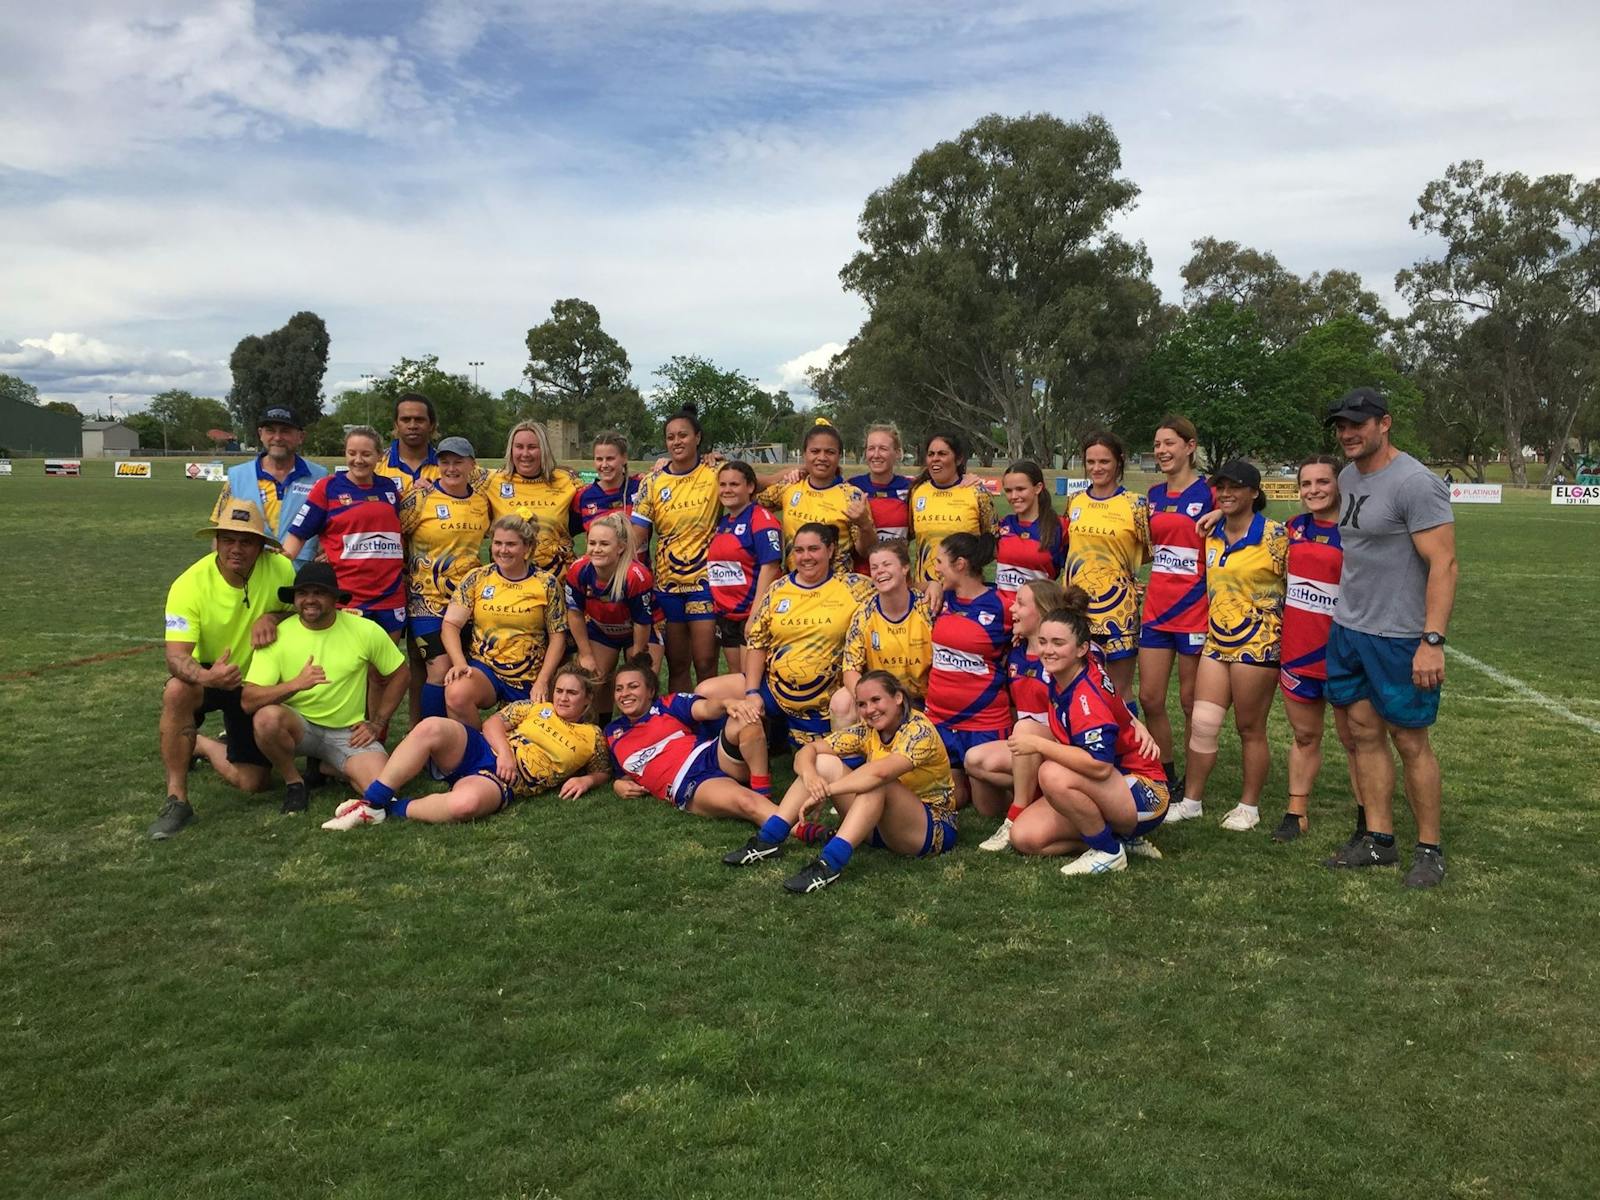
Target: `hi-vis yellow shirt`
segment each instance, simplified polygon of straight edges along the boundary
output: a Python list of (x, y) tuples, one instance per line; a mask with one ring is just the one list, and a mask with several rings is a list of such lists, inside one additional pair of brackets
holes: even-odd
[(570, 722), (557, 715), (550, 703), (519, 701), (505, 706), (498, 714), (506, 726), (508, 739), (517, 761), (520, 778), (514, 790), (520, 795), (530, 795), (555, 788), (568, 779), (578, 775), (610, 773), (610, 759), (607, 744), (599, 727), (590, 723)]
[(531, 686), (540, 674), (550, 639), (566, 630), (566, 606), (554, 574), (533, 569), (521, 580), (508, 580), (494, 563), (477, 568), (460, 581), (453, 601), (469, 611), (472, 630), (469, 657), (481, 661), (510, 685)]
[(862, 600), (873, 591), (870, 581), (858, 575), (833, 575), (810, 587), (801, 584), (792, 573), (775, 580), (752, 615), (746, 638), (746, 646), (766, 651), (765, 682), (784, 711), (797, 715), (825, 708), (839, 680), (845, 636)]
[(655, 533), (656, 547), (652, 563), (658, 589), (665, 591), (694, 591), (706, 584), (706, 552), (721, 514), (717, 488), (717, 470), (702, 463), (685, 474), (673, 474), (668, 468), (652, 471), (641, 481), (634, 504), (631, 521)]
[(1220, 522), (1206, 542), (1208, 625), (1204, 653), (1211, 658), (1226, 662), (1267, 663), (1278, 661), (1289, 542), (1286, 526), (1256, 513), (1247, 532), (1237, 542), (1227, 542), (1225, 525)]
[(488, 472), (485, 483), (493, 521), (510, 514), (520, 516), (534, 526), (536, 534), (531, 560), (538, 569), (560, 573), (573, 559), (573, 535), (581, 526), (574, 509), (574, 499), (583, 485), (574, 473), (562, 467), (554, 467), (549, 481), (523, 478), (508, 470), (500, 469)]
[(932, 661), (932, 627), (934, 618), (926, 597), (912, 590), (909, 612), (897, 622), (883, 612), (881, 595), (870, 595), (858, 608), (846, 633), (841, 670), (862, 673), (880, 669), (889, 672), (919, 698), (925, 695)]
[(937, 578), (934, 560), (940, 545), (947, 536), (957, 533), (994, 534), (997, 525), (993, 498), (981, 484), (965, 484), (959, 481), (942, 487), (927, 479), (911, 488), (908, 500), (911, 524), (916, 544), (913, 579), (926, 582)]
[(911, 768), (899, 777), (899, 781), (915, 794), (931, 810), (934, 818), (954, 821), (955, 815), (952, 773), (947, 753), (938, 731), (924, 714), (913, 711), (885, 746), (878, 733), (862, 722), (828, 735), (825, 740), (829, 749), (841, 757), (865, 757), (869, 763), (898, 753), (911, 760)]
[(480, 550), (490, 524), (489, 503), (481, 488), (472, 488), (465, 498), (446, 493), (438, 481), (420, 483), (404, 492), (399, 511), (405, 540), (409, 616), (441, 618), (460, 581), (481, 564)]
[(839, 479), (824, 488), (815, 488), (806, 477), (792, 484), (770, 486), (757, 496), (757, 502), (780, 518), (783, 541), (786, 551), (802, 526), (812, 522), (832, 526), (838, 531), (839, 539), (833, 553), (833, 570), (837, 575), (849, 572), (854, 553), (854, 527), (846, 515), (847, 506), (858, 500), (866, 501), (860, 489)]
[(1089, 618), (1093, 635), (1106, 655), (1122, 656), (1136, 649), (1139, 605), (1136, 572), (1150, 556), (1150, 510), (1148, 498), (1120, 487), (1110, 496), (1099, 500), (1085, 491), (1072, 498), (1068, 505), (1069, 536), (1066, 581), (1087, 591), (1090, 598)]

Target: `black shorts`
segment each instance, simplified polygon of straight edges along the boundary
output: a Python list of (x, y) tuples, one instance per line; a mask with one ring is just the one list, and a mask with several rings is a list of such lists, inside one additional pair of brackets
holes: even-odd
[(446, 654), (441, 632), (436, 631), (423, 634), (412, 633), (411, 638), (412, 644), (422, 661), (427, 662)]
[(746, 645), (745, 634), (745, 622), (718, 615), (715, 620), (716, 638), (719, 645), (725, 648), (741, 648)]
[(252, 765), (270, 768), (271, 763), (260, 750), (254, 738), (252, 717), (242, 709), (242, 690), (217, 689), (208, 687), (203, 689), (202, 705), (195, 711), (195, 724), (198, 729), (207, 713), (220, 712), (226, 737), (226, 755), (229, 762), (236, 765)]

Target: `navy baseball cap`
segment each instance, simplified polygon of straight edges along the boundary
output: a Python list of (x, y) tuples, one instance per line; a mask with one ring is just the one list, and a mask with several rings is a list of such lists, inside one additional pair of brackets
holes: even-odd
[(1387, 415), (1389, 411), (1386, 398), (1378, 390), (1368, 387), (1361, 387), (1352, 390), (1331, 405), (1324, 420), (1324, 425), (1331, 425), (1340, 419), (1358, 423)]
[(263, 411), (258, 418), (258, 426), (273, 424), (280, 424), (303, 430), (303, 424), (289, 409), (276, 406)]

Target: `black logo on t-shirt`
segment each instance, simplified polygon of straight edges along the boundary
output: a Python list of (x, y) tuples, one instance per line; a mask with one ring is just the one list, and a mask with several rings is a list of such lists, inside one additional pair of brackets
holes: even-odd
[(1349, 495), (1344, 513), (1340, 522), (1340, 527), (1349, 527), (1359, 529), (1359, 512), (1369, 496), (1363, 495)]

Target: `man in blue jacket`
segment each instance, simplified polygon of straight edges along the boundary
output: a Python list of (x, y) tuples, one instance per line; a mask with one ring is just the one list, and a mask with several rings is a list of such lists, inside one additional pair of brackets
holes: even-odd
[[(279, 542), (286, 536), (290, 525), (304, 503), (314, 483), (328, 474), (327, 468), (298, 456), (304, 438), (303, 426), (290, 410), (275, 406), (262, 412), (258, 426), (258, 440), (263, 452), (253, 460), (235, 465), (228, 470), (226, 482), (213, 512), (213, 521), (224, 512), (230, 497), (244, 499), (257, 506), (264, 516), (268, 534)], [(295, 559), (296, 567), (315, 558), (319, 546), (316, 538), (307, 541)]]

